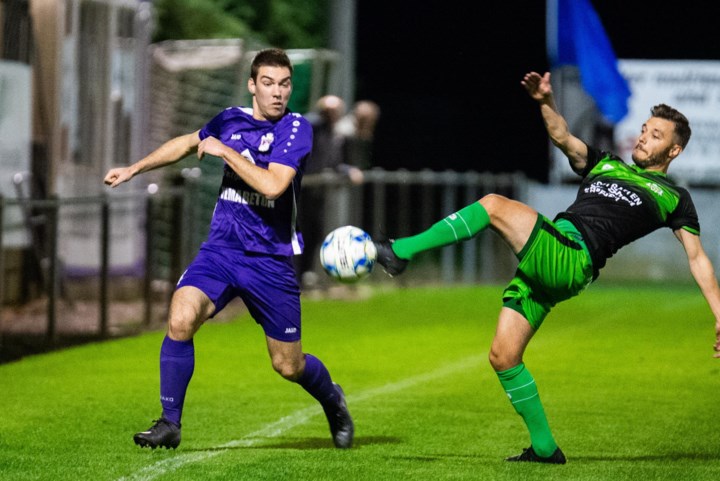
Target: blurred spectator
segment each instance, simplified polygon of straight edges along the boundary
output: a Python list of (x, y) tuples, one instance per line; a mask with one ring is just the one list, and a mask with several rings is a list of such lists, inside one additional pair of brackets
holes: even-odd
[[(378, 104), (370, 100), (359, 100), (353, 105), (353, 109), (338, 122), (336, 130), (345, 137), (345, 158), (347, 163), (362, 170), (368, 170), (375, 166), (375, 161), (373, 157), (374, 149), (374, 142), (376, 127), (380, 117), (380, 108)], [(363, 227), (363, 219), (366, 218), (366, 213), (373, 207), (368, 207), (368, 203), (363, 200), (367, 190), (360, 187), (347, 190), (347, 209), (345, 213), (348, 219), (347, 223)]]
[(343, 117), (337, 124), (336, 131), (346, 139), (345, 146), (345, 156), (347, 163), (363, 170), (371, 168), (373, 165), (372, 154), (373, 156), (373, 145), (375, 130), (380, 117), (380, 108), (378, 104), (370, 100), (360, 100), (355, 103), (351, 112)]
[[(305, 116), (310, 122), (313, 128), (313, 146), (312, 153), (305, 171), (306, 176), (327, 171), (340, 173), (352, 184), (361, 184), (364, 179), (363, 170), (347, 162), (347, 137), (337, 129), (338, 123), (346, 113), (346, 104), (339, 96), (327, 95), (320, 98), (316, 103), (314, 110)], [(329, 227), (325, 223), (327, 208), (330, 199), (326, 198), (327, 190), (321, 187), (305, 185), (302, 190), (299, 223), (305, 246), (303, 254), (296, 257), (296, 268), (302, 286), (307, 288), (318, 287), (320, 280), (316, 267), (319, 267), (319, 248)]]

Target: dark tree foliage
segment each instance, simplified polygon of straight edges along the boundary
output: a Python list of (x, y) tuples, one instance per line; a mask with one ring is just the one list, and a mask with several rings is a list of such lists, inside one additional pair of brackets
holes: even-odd
[(157, 16), (157, 25), (153, 41), (192, 39), (231, 38), (242, 38), (249, 41), (288, 49), (307, 48), (326, 48), (328, 43), (329, 9), (329, 0), (305, 0), (301, 2), (289, 0), (158, 0), (154, 3)]

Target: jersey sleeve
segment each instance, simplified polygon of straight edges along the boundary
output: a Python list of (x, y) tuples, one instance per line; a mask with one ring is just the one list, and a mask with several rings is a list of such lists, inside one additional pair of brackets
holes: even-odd
[(585, 167), (581, 170), (575, 172), (583, 178), (587, 176), (594, 167), (598, 164), (602, 157), (602, 152), (597, 149), (586, 144), (588, 154)]
[(222, 126), (224, 122), (227, 109), (217, 114), (214, 118), (213, 118), (204, 126), (200, 129), (199, 136), (201, 140), (203, 140), (208, 137), (212, 137), (219, 138), (221, 137)]
[(680, 199), (677, 207), (668, 219), (668, 225), (673, 231), (681, 228), (696, 235), (700, 235), (700, 229), (699, 220), (696, 209), (689, 193), (685, 188), (677, 188), (680, 192)]

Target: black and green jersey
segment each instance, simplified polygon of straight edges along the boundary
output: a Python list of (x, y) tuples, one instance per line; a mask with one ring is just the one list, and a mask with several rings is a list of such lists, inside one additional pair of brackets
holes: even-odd
[(564, 212), (560, 213), (555, 217), (568, 219), (577, 227), (588, 247), (596, 274), (605, 265), (606, 261), (622, 247), (662, 227), (668, 227), (673, 230), (684, 229), (698, 235), (700, 231), (698, 217), (689, 192), (673, 183), (664, 173), (648, 171), (634, 165), (629, 165), (612, 154), (588, 147), (587, 167), (579, 173), (583, 178), (574, 203)]

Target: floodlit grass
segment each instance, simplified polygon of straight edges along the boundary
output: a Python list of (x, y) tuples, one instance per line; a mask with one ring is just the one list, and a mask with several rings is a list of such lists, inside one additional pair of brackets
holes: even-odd
[(585, 294), (557, 307), (530, 345), (525, 360), (536, 380), (553, 430), (570, 463), (564, 466), (509, 464), (502, 460), (530, 444), (524, 426), (509, 404), (487, 359), (502, 289), (496, 286), (375, 290), (368, 299), (353, 301), (304, 301), (304, 350), (321, 358), (344, 389), (357, 426), (354, 449), (334, 450), (320, 407), (302, 389), (279, 378), (270, 367), (261, 329), (247, 315), (228, 323), (208, 323), (196, 337), (196, 369), (186, 402), (182, 443), (176, 451), (140, 449), (132, 443), (132, 433), (147, 428), (160, 412), (158, 397), (158, 352), (163, 333), (159, 332), (30, 357), (0, 367), (0, 479), (5, 480), (394, 480), (720, 480), (720, 430), (717, 424), (720, 383), (720, 360), (712, 358), (713, 318), (697, 288), (632, 288), (595, 285)]

